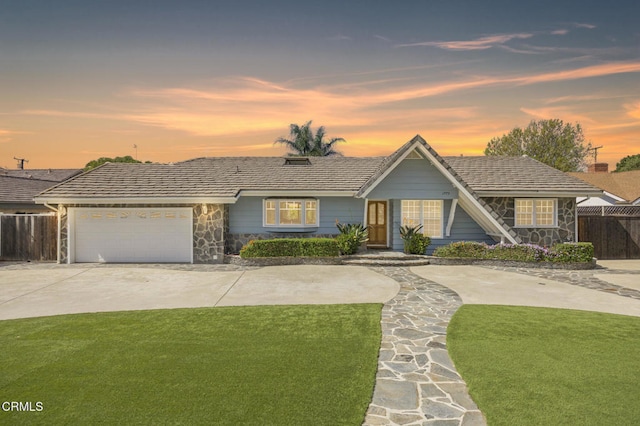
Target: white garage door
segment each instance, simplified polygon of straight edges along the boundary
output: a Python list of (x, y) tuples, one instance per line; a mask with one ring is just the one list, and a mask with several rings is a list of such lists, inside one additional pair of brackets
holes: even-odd
[(74, 225), (70, 235), (72, 253), (75, 253), (75, 262), (131, 262), (135, 263), (154, 262), (192, 262), (192, 208), (70, 208), (69, 217)]

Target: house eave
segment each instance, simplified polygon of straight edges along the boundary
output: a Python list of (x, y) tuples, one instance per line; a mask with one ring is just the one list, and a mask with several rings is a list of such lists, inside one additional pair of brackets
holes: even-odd
[(354, 197), (357, 191), (339, 191), (305, 190), (285, 190), (279, 189), (277, 190), (242, 190), (238, 193), (238, 197), (246, 196), (267, 197)]
[(565, 191), (549, 191), (541, 190), (519, 191), (483, 191), (477, 190), (475, 191), (478, 196), (483, 198), (488, 197), (511, 197), (534, 198), (546, 197), (561, 198), (593, 197), (598, 197), (603, 195), (603, 191), (573, 191), (569, 192)]
[(196, 197), (50, 197), (36, 197), (34, 201), (38, 204), (58, 204), (67, 205), (78, 204), (107, 205), (116, 204), (120, 205), (135, 204), (153, 205), (176, 204), (233, 204), (237, 201), (237, 197), (210, 197), (204, 196)]

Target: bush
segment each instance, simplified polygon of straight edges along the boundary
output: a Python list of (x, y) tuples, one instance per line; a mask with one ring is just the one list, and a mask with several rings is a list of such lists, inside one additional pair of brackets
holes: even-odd
[(427, 248), (431, 243), (430, 237), (424, 235), (419, 231), (422, 229), (422, 225), (415, 227), (405, 226), (400, 226), (400, 235), (404, 242), (404, 252), (410, 254), (415, 254), (424, 255)]
[(503, 260), (534, 262), (544, 261), (551, 262), (590, 262), (593, 257), (594, 249), (592, 243), (563, 243), (555, 245), (551, 250), (532, 244), (498, 244), (490, 246), (483, 243), (473, 242), (455, 242), (446, 246), (438, 247), (434, 252), (434, 256), (443, 257), (469, 258), (480, 259)]
[(443, 257), (468, 258), (483, 258), (485, 252), (488, 246), (485, 243), (460, 241), (451, 243), (449, 245), (436, 248), (433, 254), (434, 256)]
[(248, 243), (241, 249), (240, 254), (241, 258), (272, 257), (331, 257), (339, 255), (338, 245), (335, 239), (329, 238), (277, 238), (279, 239), (259, 240), (253, 240)]
[(594, 255), (594, 248), (592, 243), (588, 242), (582, 243), (564, 243), (558, 244), (553, 247), (553, 252), (555, 255), (552, 261), (557, 262), (591, 262)]
[(359, 223), (355, 224), (341, 224), (336, 221), (336, 225), (340, 233), (336, 238), (336, 240), (340, 253), (344, 255), (351, 255), (355, 253), (364, 242), (368, 241), (368, 229)]

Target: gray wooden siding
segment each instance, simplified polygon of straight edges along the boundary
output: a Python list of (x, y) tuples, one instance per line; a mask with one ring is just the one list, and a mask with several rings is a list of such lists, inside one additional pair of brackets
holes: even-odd
[(319, 227), (310, 229), (298, 228), (285, 228), (263, 227), (263, 197), (242, 197), (234, 204), (229, 205), (229, 234), (250, 234), (273, 232), (307, 232), (312, 231), (319, 234), (339, 234), (336, 225), (336, 219), (343, 223), (362, 223), (364, 215), (364, 200), (346, 197), (319, 197)]
[(399, 164), (390, 174), (371, 191), (367, 197), (371, 199), (450, 199), (457, 198), (457, 190), (448, 179), (443, 176), (436, 167), (431, 164), (428, 160), (406, 159)]
[[(433, 238), (426, 254), (431, 254), (437, 247), (444, 246), (452, 242), (459, 241), (472, 241), (485, 242), (488, 244), (494, 244), (494, 241), (458, 204), (457, 206), (453, 226), (452, 225), (450, 237), (446, 237), (446, 228), (452, 203), (452, 200), (444, 200), (443, 231), (444, 238), (441, 239)], [(392, 212), (394, 219), (392, 223), (392, 248), (399, 251), (403, 250), (403, 242), (399, 233), (399, 228), (401, 225), (401, 200), (392, 200)]]

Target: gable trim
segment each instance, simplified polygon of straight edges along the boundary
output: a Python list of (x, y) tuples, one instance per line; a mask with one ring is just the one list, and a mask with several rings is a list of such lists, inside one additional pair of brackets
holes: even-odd
[[(435, 167), (459, 192), (458, 202), (483, 229), (490, 235), (497, 232), (500, 236), (502, 241), (505, 237), (510, 243), (517, 244), (518, 240), (505, 229), (482, 205), (478, 199), (474, 195), (473, 190), (464, 185), (444, 166), (442, 162), (447, 163), (443, 158), (440, 162), (437, 157), (439, 155), (434, 151), (435, 155), (431, 153), (426, 142), (419, 135), (414, 138), (405, 151), (388, 166), (384, 172), (359, 196), (364, 198), (392, 172), (409, 154), (415, 150), (419, 150), (419, 153)], [(478, 214), (474, 214), (467, 209), (472, 209)]]

